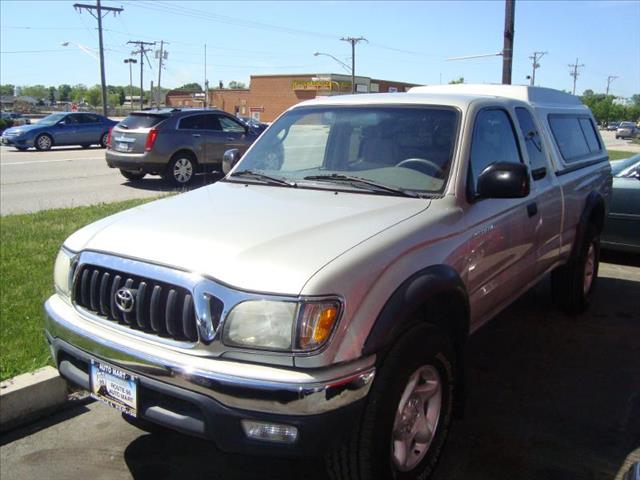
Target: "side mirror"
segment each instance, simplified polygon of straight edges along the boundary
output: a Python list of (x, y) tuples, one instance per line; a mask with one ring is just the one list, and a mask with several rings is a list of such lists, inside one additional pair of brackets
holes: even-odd
[(241, 158), (241, 154), (239, 149), (229, 149), (224, 152), (222, 164), (222, 168), (224, 175), (228, 174)]
[(477, 187), (477, 196), (483, 198), (520, 198), (525, 197), (529, 194), (530, 188), (530, 181), (528, 169), (524, 164), (507, 162), (497, 162), (486, 167), (481, 173), (478, 178)]

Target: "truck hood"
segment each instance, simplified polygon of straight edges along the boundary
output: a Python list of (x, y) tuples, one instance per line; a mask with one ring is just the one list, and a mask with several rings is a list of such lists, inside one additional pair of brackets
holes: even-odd
[(208, 276), (239, 289), (272, 293), (298, 295), (311, 276), (338, 256), (374, 235), (428, 208), (430, 201), (425, 199), (280, 187), (221, 182), (213, 185), (137, 207), (103, 219), (80, 230), (67, 239), (65, 246), (73, 251), (94, 250), (179, 268)]

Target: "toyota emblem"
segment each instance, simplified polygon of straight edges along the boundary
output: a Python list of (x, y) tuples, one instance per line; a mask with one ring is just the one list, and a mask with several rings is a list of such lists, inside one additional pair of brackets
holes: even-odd
[(124, 313), (129, 313), (133, 310), (135, 302), (135, 298), (132, 290), (126, 287), (118, 289), (115, 295), (115, 302), (118, 309)]

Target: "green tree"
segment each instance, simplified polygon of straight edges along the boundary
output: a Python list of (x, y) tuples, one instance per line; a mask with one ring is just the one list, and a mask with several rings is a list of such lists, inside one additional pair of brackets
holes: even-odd
[(230, 81), (228, 85), (228, 88), (233, 89), (245, 89), (246, 87), (245, 83), (233, 80), (234, 81)]
[(40, 100), (48, 97), (48, 89), (43, 85), (35, 85), (31, 86), (22, 86), (22, 96), (30, 96), (38, 100)]
[(14, 92), (14, 85), (10, 84), (3, 84), (5, 85), (0, 85), (0, 95), (5, 96), (13, 96)]
[(76, 102), (80, 102), (86, 99), (87, 93), (88, 91), (86, 86), (82, 84), (76, 84), (71, 89), (70, 96), (70, 100)]
[(54, 105), (56, 101), (57, 91), (55, 87), (51, 86), (50, 86), (48, 90), (49, 90), (49, 96), (48, 98), (51, 105)]
[(70, 101), (71, 99), (70, 94), (71, 96), (72, 88), (69, 84), (63, 84), (58, 87), (59, 96), (59, 100), (62, 101)]
[(463, 78), (462, 76), (457, 79), (454, 79), (448, 82), (450, 84), (461, 84), (465, 83), (464, 76)]
[(95, 85), (86, 91), (85, 101), (94, 107), (102, 105), (102, 94), (100, 85)]
[(202, 86), (198, 83), (193, 82), (195, 83), (187, 83), (177, 89), (179, 90), (192, 91), (199, 92), (203, 92), (203, 90)]

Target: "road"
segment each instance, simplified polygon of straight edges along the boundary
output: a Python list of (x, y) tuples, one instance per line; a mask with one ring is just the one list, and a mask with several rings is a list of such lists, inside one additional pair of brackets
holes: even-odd
[[(454, 422), (449, 439), (433, 480), (566, 480), (621, 479), (622, 465), (640, 459), (640, 302), (640, 258), (608, 254), (605, 258), (608, 263), (601, 264), (599, 283), (593, 306), (588, 313), (574, 318), (559, 314), (551, 304), (548, 280), (542, 282), (471, 338), (467, 358), (467, 405), (465, 417)], [(208, 442), (170, 432), (146, 434), (125, 423), (117, 412), (99, 403), (81, 405), (23, 429), (0, 436), (0, 477), (4, 480), (39, 478), (72, 480), (95, 479), (150, 479), (283, 480), (292, 479), (325, 480), (320, 459), (293, 460), (225, 454)]]
[[(33, 212), (41, 210), (111, 202), (130, 199), (154, 197), (174, 189), (157, 176), (146, 177), (143, 181), (131, 182), (122, 177), (117, 169), (108, 168), (105, 161), (105, 150), (95, 147), (84, 149), (80, 147), (59, 147), (47, 152), (39, 152), (32, 150), (20, 152), (11, 147), (1, 146), (0, 151), (0, 215)], [(195, 186), (200, 186), (211, 181), (210, 176), (198, 176), (195, 181)]]

